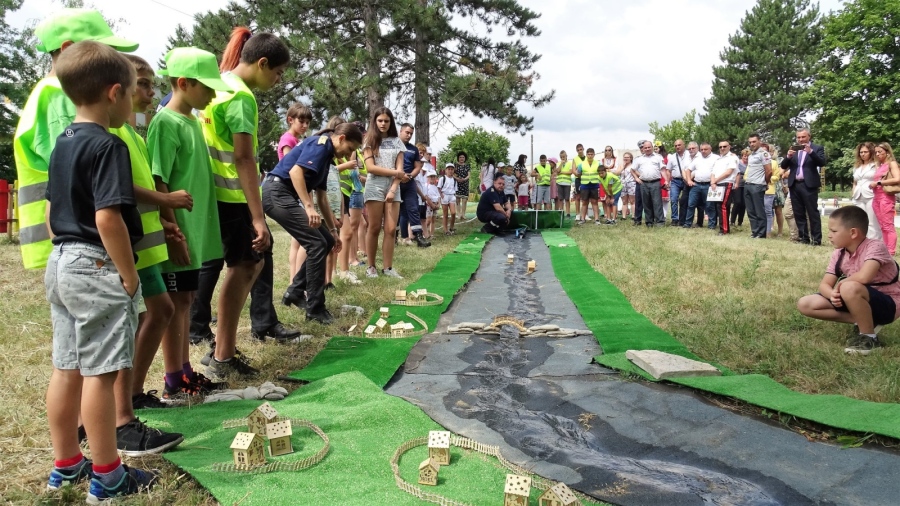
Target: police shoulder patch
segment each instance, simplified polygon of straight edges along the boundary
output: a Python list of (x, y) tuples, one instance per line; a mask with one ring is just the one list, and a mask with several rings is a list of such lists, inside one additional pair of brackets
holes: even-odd
[(329, 138), (327, 135), (321, 135), (319, 138), (318, 143), (319, 145), (323, 145), (326, 144)]

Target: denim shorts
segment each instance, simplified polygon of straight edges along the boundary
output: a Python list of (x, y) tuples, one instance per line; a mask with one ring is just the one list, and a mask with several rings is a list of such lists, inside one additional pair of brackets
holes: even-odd
[(135, 334), (138, 322), (138, 302), (141, 298), (140, 286), (132, 297), (127, 294), (118, 271), (103, 247), (82, 242), (68, 242), (54, 246), (45, 275), (46, 296), (51, 305), (51, 316), (53, 329), (52, 360), (54, 367), (61, 370), (79, 370), (83, 376), (96, 376), (132, 367)]

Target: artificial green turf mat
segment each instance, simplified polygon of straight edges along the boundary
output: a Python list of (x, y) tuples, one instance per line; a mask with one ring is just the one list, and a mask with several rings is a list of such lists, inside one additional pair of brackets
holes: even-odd
[[(383, 387), (403, 363), (419, 337), (399, 339), (370, 339), (359, 337), (334, 337), (328, 343), (304, 369), (290, 373), (291, 377), (307, 381), (315, 381), (332, 375), (350, 371), (361, 372), (378, 385)], [(406, 315), (407, 310), (426, 322), (430, 331), (435, 328), (441, 315), (447, 308), (458, 291), (466, 285), (480, 264), (482, 250), (491, 235), (473, 232), (449, 254), (440, 260), (432, 271), (424, 275), (407, 287), (408, 291), (423, 288), (444, 298), (443, 304), (433, 306), (409, 306), (393, 305), (384, 300), (384, 306), (389, 307), (390, 315), (388, 322), (392, 324), (402, 320), (412, 322)], [(374, 324), (380, 316), (376, 312), (367, 324)]]
[[(558, 247), (567, 237), (562, 231), (549, 231), (541, 233), (550, 250), (551, 261), (556, 275), (568, 295), (578, 308), (588, 328), (592, 330), (600, 343), (604, 354), (594, 358), (598, 363), (615, 369), (638, 374), (652, 381), (648, 374), (627, 360), (624, 352), (630, 349), (643, 350), (649, 349), (662, 351), (698, 360), (686, 347), (634, 310), (624, 295), (602, 275), (590, 266), (577, 247)], [(854, 431), (880, 434), (900, 439), (900, 404), (867, 402), (836, 395), (812, 395), (793, 391), (763, 375), (736, 375), (724, 367), (712, 363), (723, 372), (723, 376), (671, 379), (672, 382), (698, 389), (739, 399), (749, 403), (833, 427)]]
[[(239, 428), (222, 430), (221, 421), (246, 416), (263, 401), (238, 401), (214, 403), (194, 407), (142, 411), (141, 416), (152, 426), (185, 433), (185, 441), (175, 450), (162, 455), (193, 476), (223, 504), (260, 505), (293, 504), (316, 505), (419, 505), (423, 503), (396, 487), (389, 463), (394, 452), (403, 442), (441, 428), (418, 408), (403, 400), (384, 393), (380, 387), (358, 373), (346, 373), (309, 384), (294, 392), (284, 400), (272, 403), (282, 416), (307, 419), (319, 426), (330, 438), (331, 450), (321, 463), (307, 470), (253, 475), (211, 471), (213, 463), (232, 461), (230, 445)], [(475, 504), (501, 504), (505, 471), (482, 459), (467, 459), (465, 474), (440, 471), (445, 481), (431, 490), (443, 494), (445, 489), (454, 493), (454, 498)], [(321, 439), (305, 429), (297, 430), (292, 438), (296, 453), (268, 460), (298, 460), (313, 454), (322, 447)]]

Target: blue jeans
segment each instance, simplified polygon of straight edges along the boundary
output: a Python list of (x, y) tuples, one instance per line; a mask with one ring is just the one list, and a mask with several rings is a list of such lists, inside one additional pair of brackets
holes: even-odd
[(682, 192), (687, 191), (686, 184), (683, 179), (672, 179), (670, 183), (669, 197), (670, 199), (671, 217), (672, 221), (681, 224), (681, 217), (679, 211), (679, 199)]
[[(710, 226), (715, 228), (715, 215), (714, 208), (711, 208), (707, 200), (707, 196), (710, 184), (707, 182), (705, 183), (696, 183), (690, 189), (688, 201), (688, 211), (687, 215), (689, 220), (693, 216), (696, 210), (703, 209), (698, 217), (698, 226), (702, 226), (703, 221), (702, 214), (705, 211), (710, 221)], [(683, 223), (683, 227), (690, 228), (691, 223)]]
[(418, 202), (417, 185), (415, 181), (411, 181), (399, 184), (400, 193), (402, 200), (399, 216), (399, 227), (402, 238), (409, 238), (409, 228), (411, 228), (414, 235), (421, 233), (422, 228), (419, 213)]

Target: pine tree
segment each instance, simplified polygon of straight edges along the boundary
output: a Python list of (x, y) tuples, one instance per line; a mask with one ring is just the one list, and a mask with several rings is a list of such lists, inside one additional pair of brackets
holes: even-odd
[(745, 15), (737, 32), (729, 37), (729, 45), (719, 54), (723, 64), (713, 67), (714, 77), (711, 96), (705, 102), (705, 113), (701, 118), (700, 134), (705, 141), (714, 142), (724, 139), (741, 146), (753, 131), (783, 149), (792, 141), (796, 129), (806, 125), (807, 104), (801, 96), (811, 83), (813, 70), (818, 57), (821, 21), (818, 4), (810, 4), (809, 0), (761, 0)]

